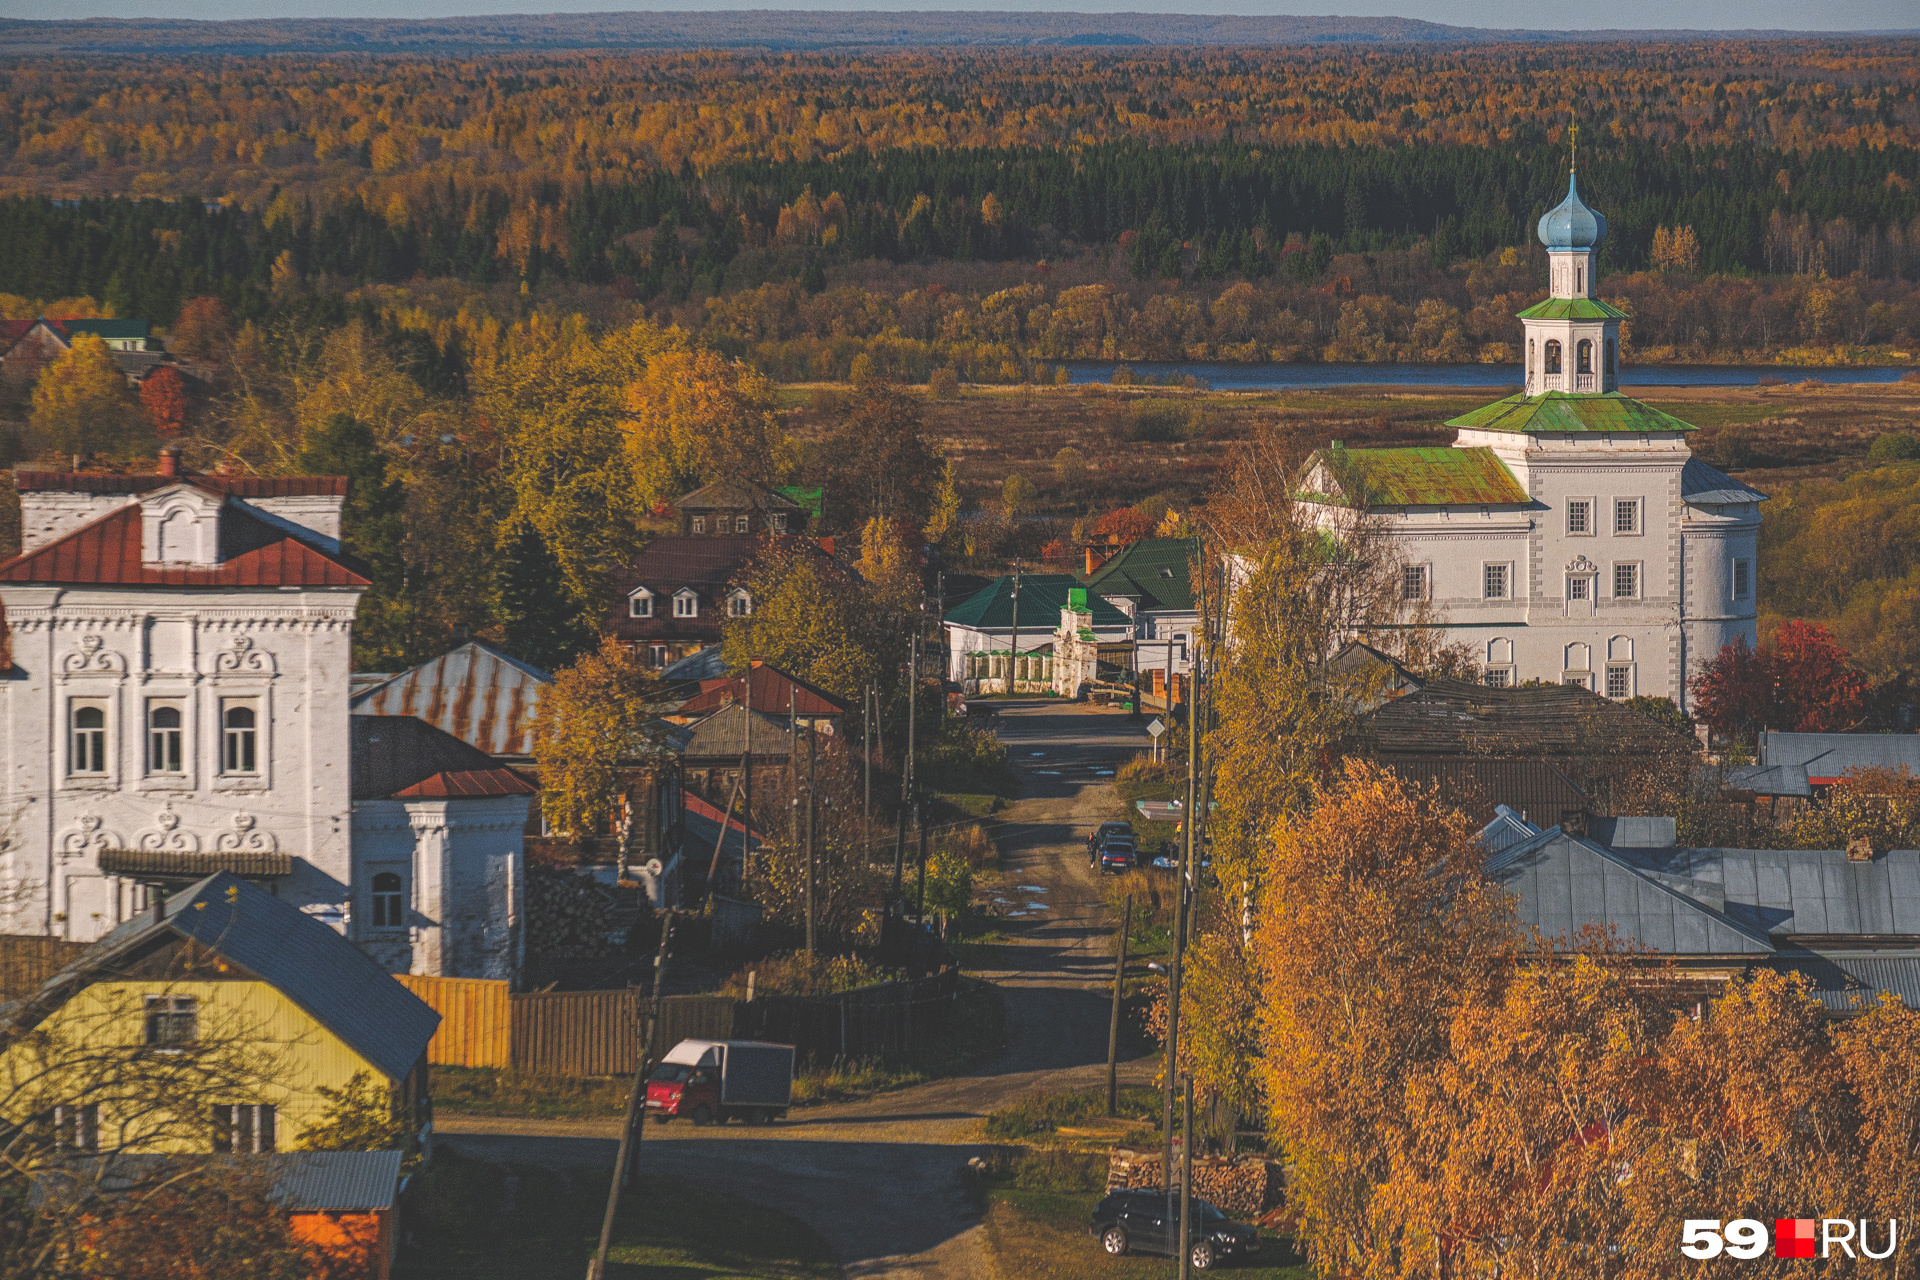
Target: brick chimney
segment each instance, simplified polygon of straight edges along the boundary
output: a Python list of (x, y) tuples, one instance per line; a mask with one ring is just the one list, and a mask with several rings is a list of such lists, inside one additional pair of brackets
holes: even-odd
[(168, 478), (176, 478), (179, 474), (179, 460), (181, 451), (178, 445), (170, 444), (161, 449), (159, 455), (159, 475)]
[(1111, 556), (1111, 549), (1090, 544), (1085, 547), (1085, 574), (1090, 576), (1098, 570)]

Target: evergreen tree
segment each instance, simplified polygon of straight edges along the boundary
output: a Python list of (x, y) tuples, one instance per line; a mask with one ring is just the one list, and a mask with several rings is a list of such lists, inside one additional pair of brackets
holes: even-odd
[(495, 618), (504, 648), (513, 655), (547, 671), (557, 671), (594, 646), (594, 624), (574, 602), (558, 562), (539, 533), (529, 522), (521, 521), (502, 536), (495, 564)]

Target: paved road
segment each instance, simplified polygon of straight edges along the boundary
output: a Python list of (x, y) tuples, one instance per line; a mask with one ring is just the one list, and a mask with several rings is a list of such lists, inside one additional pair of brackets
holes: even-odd
[[(960, 1178), (966, 1160), (980, 1151), (977, 1122), (985, 1113), (1034, 1088), (1092, 1087), (1104, 1081), (1110, 971), (1105, 907), (1085, 858), (1083, 834), (1111, 810), (1110, 771), (1147, 742), (1144, 732), (1126, 714), (1091, 707), (1005, 703), (996, 729), (1010, 748), (1023, 789), (993, 829), (1017, 915), (1008, 922), (1018, 939), (1008, 969), (987, 973), (1007, 994), (1008, 1048), (965, 1077), (938, 1081), (854, 1103), (797, 1110), (789, 1122), (768, 1127), (647, 1126), (641, 1159), (646, 1171), (720, 1189), (795, 1214), (823, 1235), (850, 1276), (972, 1280), (989, 1275), (976, 1215)], [(447, 1116), (435, 1122), (441, 1140), (484, 1159), (547, 1165), (612, 1165), (619, 1124)], [(1139, 1061), (1123, 1068), (1128, 1081), (1145, 1080), (1151, 1068)]]

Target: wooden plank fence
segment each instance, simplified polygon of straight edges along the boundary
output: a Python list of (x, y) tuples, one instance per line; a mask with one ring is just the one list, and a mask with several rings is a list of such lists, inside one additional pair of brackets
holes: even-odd
[(401, 983), (442, 1016), (442, 1021), (428, 1049), (429, 1064), (468, 1067), (506, 1068), (511, 1066), (511, 1008), (508, 984), (504, 981), (411, 975), (395, 975)]
[(28, 997), (85, 951), (88, 944), (39, 935), (0, 935), (0, 1003)]

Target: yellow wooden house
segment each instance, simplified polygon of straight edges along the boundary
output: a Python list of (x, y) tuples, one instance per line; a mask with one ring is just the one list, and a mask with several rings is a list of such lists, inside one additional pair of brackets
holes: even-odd
[(0, 1055), (0, 1120), (51, 1125), (61, 1145), (79, 1151), (256, 1152), (293, 1149), (331, 1105), (320, 1089), (345, 1090), (357, 1075), (371, 1079), (412, 1132), (427, 1138), (432, 1120), (426, 1052), (440, 1016), (333, 929), (233, 873), (221, 872), (190, 886), (103, 937), (28, 1000), (6, 1013), (19, 1031)]

